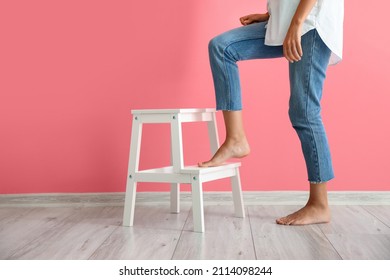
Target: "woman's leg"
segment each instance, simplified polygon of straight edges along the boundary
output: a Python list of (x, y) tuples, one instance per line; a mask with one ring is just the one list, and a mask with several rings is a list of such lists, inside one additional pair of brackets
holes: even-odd
[(209, 42), (209, 55), (215, 90), (216, 106), (216, 110), (223, 110), (223, 114), (226, 128), (226, 138), (224, 142), (215, 154), (209, 161), (197, 164), (202, 167), (216, 166), (221, 164), (230, 158), (240, 158), (249, 154), (250, 150), (249, 145), (246, 138), (242, 120), (242, 113), (241, 90), (238, 67), (236, 62), (242, 60), (283, 57), (283, 50), (282, 46), (277, 46), (273, 47), (264, 45), (265, 35), (265, 30), (266, 21), (259, 23), (255, 23), (230, 30), (215, 37)]
[(310, 183), (310, 196), (306, 206), (290, 215), (276, 220), (277, 223), (289, 225), (290, 224), (297, 225), (330, 222), (330, 213), (327, 198), (327, 187), (326, 182), (334, 178), (332, 163), (327, 137), (320, 114), (321, 110), (320, 102), (329, 59), (331, 52), (321, 39), (317, 31), (314, 29), (303, 35), (301, 41), (303, 52), (302, 58), (299, 62), (289, 63), (290, 77), (290, 89), (289, 116), (293, 127), (296, 131), (300, 140), (303, 153), (306, 164), (308, 176), (308, 180)]
[(247, 140), (243, 126), (242, 118), (242, 114), (241, 110), (234, 111), (230, 111), (224, 110), (223, 113), (226, 131), (226, 138), (223, 144), (219, 148), (212, 158), (208, 161), (197, 164), (201, 167), (217, 166), (231, 158), (241, 158), (246, 156), (249, 154), (250, 150), (249, 144)]
[(305, 206), (299, 210), (287, 216), (279, 218), (275, 221), (279, 224), (288, 225), (303, 225), (319, 223), (328, 223), (330, 220), (330, 210), (328, 204), (327, 193), (327, 189), (326, 182), (322, 183), (310, 183), (310, 194), (309, 199)]

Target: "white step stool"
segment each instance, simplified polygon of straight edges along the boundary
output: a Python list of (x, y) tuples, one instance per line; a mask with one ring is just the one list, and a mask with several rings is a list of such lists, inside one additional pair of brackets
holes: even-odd
[[(171, 213), (180, 213), (180, 183), (186, 183), (191, 184), (192, 196), (192, 206), (194, 225), (194, 231), (199, 232), (204, 232), (204, 220), (202, 183), (219, 179), (230, 177), (232, 188), (235, 213), (236, 217), (245, 217), (240, 179), (239, 170), (241, 163), (237, 162), (233, 163), (225, 163), (224, 165), (213, 167), (184, 166), (183, 160), (182, 127), (182, 122), (195, 122), (206, 121), (208, 124), (208, 131), (210, 140), (211, 150), (213, 154), (218, 150), (219, 144), (216, 122), (215, 109), (158, 109), (154, 110), (132, 110), (133, 119), (130, 150), (128, 170), (123, 222), (123, 226), (133, 226), (137, 182), (160, 182), (171, 183)], [(143, 123), (171, 123), (171, 162), (172, 166), (145, 170), (139, 170), (139, 160), (142, 130)]]

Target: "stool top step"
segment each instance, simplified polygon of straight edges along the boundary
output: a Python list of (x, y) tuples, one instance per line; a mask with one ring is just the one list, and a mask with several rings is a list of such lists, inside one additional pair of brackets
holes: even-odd
[(182, 170), (181, 168), (181, 173), (195, 173), (193, 172), (200, 174), (212, 173), (215, 172), (228, 169), (232, 169), (241, 166), (241, 162), (228, 162), (219, 166), (213, 167), (198, 167), (197, 165), (187, 166), (185, 166)]
[(214, 112), (217, 110), (213, 108), (182, 108), (180, 109), (149, 109), (135, 110), (131, 110), (131, 113), (134, 114), (163, 114), (182, 113), (199, 113), (210, 112)]

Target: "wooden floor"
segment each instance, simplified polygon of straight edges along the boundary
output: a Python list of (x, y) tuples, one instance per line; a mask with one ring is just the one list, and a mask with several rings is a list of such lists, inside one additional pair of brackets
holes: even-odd
[(304, 226), (284, 226), (275, 224), (275, 218), (299, 209), (300, 205), (246, 205), (246, 218), (234, 218), (232, 205), (205, 205), (205, 234), (192, 232), (193, 225), (191, 203), (182, 203), (180, 214), (170, 214), (168, 204), (144, 205), (136, 205), (134, 227), (121, 227), (123, 208), (119, 206), (71, 207), (0, 207), (0, 259), (385, 259), (390, 260), (390, 205), (331, 205), (332, 222), (328, 224)]

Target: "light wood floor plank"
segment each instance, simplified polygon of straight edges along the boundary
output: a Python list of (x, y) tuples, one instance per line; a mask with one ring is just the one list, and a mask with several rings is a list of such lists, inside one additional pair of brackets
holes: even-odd
[(205, 233), (192, 232), (193, 225), (192, 218), (191, 203), (181, 203), (181, 214), (170, 214), (169, 203), (137, 204), (135, 210), (134, 227), (122, 227), (123, 207), (105, 207), (101, 206), (91, 207), (10, 207), (0, 206), (0, 259), (171, 259), (337, 259), (341, 257), (345, 259), (390, 259), (390, 227), (389, 206), (341, 206), (331, 205), (332, 223), (307, 226), (283, 226), (275, 224), (275, 219), (297, 210), (302, 206), (246, 205), (247, 218), (235, 218), (232, 203), (222, 203), (205, 204)]
[(357, 233), (364, 234), (390, 234), (390, 228), (384, 224), (374, 216), (367, 211), (361, 206), (330, 206), (331, 212), (331, 223), (325, 224), (320, 224), (319, 226), (324, 233), (327, 234), (344, 233), (353, 234)]
[(181, 204), (180, 213), (170, 213), (170, 209), (169, 204), (159, 205), (139, 205), (135, 207), (134, 222), (134, 226), (138, 227), (155, 229), (170, 230), (177, 230), (181, 231), (189, 214), (191, 205), (187, 203), (185, 204)]
[(298, 210), (300, 206), (248, 206), (249, 217), (251, 224), (257, 259), (340, 259), (340, 257), (322, 232), (316, 225), (298, 226), (286, 226), (276, 224), (275, 219)]
[[(26, 219), (25, 217), (35, 208), (17, 208), (7, 207), (5, 208), (0, 208), (0, 234), (6, 230), (11, 226), (21, 220)], [(1, 243), (1, 238), (0, 241)]]
[(190, 205), (181, 205), (181, 211), (178, 215), (170, 213), (169, 205), (156, 206), (150, 205), (146, 206), (140, 205), (135, 208), (134, 227), (118, 227), (103, 243), (92, 255), (89, 259), (171, 259), (184, 224), (189, 214)]
[(362, 206), (362, 207), (373, 215), (389, 227), (390, 227), (390, 206), (380, 205), (377, 206)]
[(176, 230), (169, 230), (146, 228), (137, 226), (133, 227), (118, 227), (88, 259), (109, 260), (132, 260), (139, 259), (137, 260), (166, 259), (171, 259), (181, 232)]
[(245, 218), (240, 218), (234, 217), (234, 210), (233, 205), (215, 205), (211, 206), (204, 206), (205, 229), (204, 233), (193, 232), (193, 215), (191, 211), (173, 256), (173, 259), (255, 259), (252, 239), (250, 229), (249, 219)]
[(57, 225), (41, 233), (38, 237), (21, 248), (11, 255), (8, 259), (87, 259), (120, 224), (122, 209), (119, 207), (89, 207), (85, 208), (74, 208), (75, 214), (62, 221), (57, 221)]
[(14, 219), (18, 219), (23, 216), (29, 213), (34, 208), (28, 207), (30, 208), (23, 208), (5, 207), (0, 207), (0, 231), (2, 226), (13, 221)]
[(350, 260), (390, 260), (390, 234), (326, 234), (327, 237), (331, 242), (343, 259)]
[[(74, 213), (74, 208), (11, 208), (14, 213), (9, 213), (9, 216), (1, 219), (0, 224), (0, 259), (6, 259), (10, 257), (18, 250), (19, 250), (36, 239), (50, 229), (55, 229), (65, 220)], [(0, 211), (4, 213), (3, 208)]]

